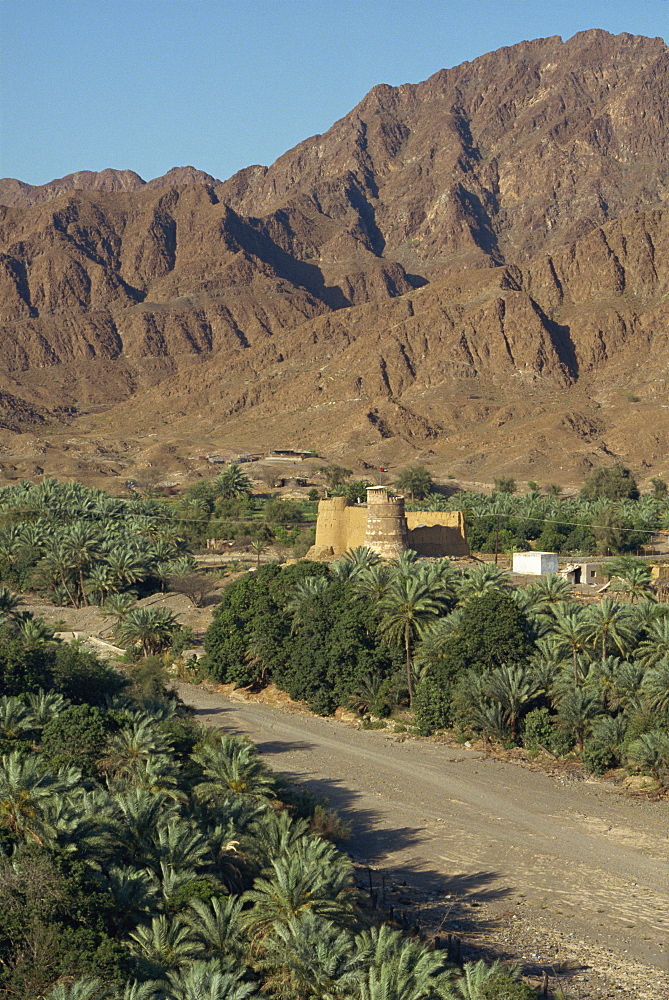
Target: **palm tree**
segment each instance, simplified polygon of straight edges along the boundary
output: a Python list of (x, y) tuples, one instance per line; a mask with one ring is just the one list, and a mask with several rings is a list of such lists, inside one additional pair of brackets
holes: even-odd
[(259, 568), (260, 564), (260, 559), (262, 554), (267, 548), (267, 542), (260, 538), (255, 538), (251, 543), (251, 547), (256, 554), (257, 560), (256, 564)]
[(529, 588), (536, 600), (538, 610), (545, 611), (564, 604), (571, 600), (572, 590), (570, 583), (556, 574), (547, 574)]
[(654, 667), (664, 660), (669, 658), (669, 618), (664, 617), (653, 622), (647, 630), (647, 639), (641, 641), (637, 650), (636, 660), (646, 669)]
[(70, 604), (74, 607), (78, 607), (76, 593), (77, 584), (76, 575), (76, 561), (73, 556), (72, 551), (67, 549), (62, 543), (57, 541), (47, 552), (36, 568), (36, 572), (44, 575), (52, 584), (61, 586), (67, 595)]
[(583, 618), (580, 613), (565, 612), (556, 608), (555, 615), (554, 636), (560, 646), (571, 652), (573, 665), (573, 675), (574, 689), (578, 688), (578, 655), (586, 646), (586, 628)]
[(115, 577), (110, 567), (102, 563), (92, 566), (89, 570), (86, 585), (86, 595), (90, 594), (98, 605), (103, 605), (106, 600), (112, 592), (114, 587)]
[(635, 638), (635, 631), (632, 625), (628, 611), (625, 607), (609, 599), (605, 599), (600, 602), (588, 607), (583, 618), (583, 634), (586, 641), (595, 644), (600, 644), (602, 662), (606, 657), (607, 648), (611, 642), (623, 655), (629, 650)]
[(386, 594), (379, 603), (379, 610), (381, 617), (378, 628), (380, 633), (390, 644), (404, 645), (409, 703), (413, 703), (413, 693), (412, 648), (416, 639), (422, 637), (427, 627), (439, 617), (446, 604), (445, 598), (416, 574), (398, 573), (390, 585)]
[(119, 825), (118, 844), (119, 850), (128, 861), (136, 863), (138, 867), (147, 865), (155, 860), (157, 851), (155, 839), (157, 829), (164, 825), (175, 822), (179, 812), (177, 805), (162, 793), (155, 794), (129, 785), (116, 793), (110, 801), (114, 817)]
[(255, 745), (237, 737), (217, 734), (212, 742), (202, 744), (191, 754), (192, 758), (202, 769), (207, 780), (196, 784), (195, 791), (200, 799), (216, 799), (231, 792), (241, 795), (270, 798), (275, 796), (275, 778), (267, 769), (262, 761)]
[(18, 631), (25, 641), (32, 646), (41, 646), (54, 641), (54, 630), (45, 620), (39, 617), (34, 619), (31, 613), (27, 612), (17, 617)]
[(607, 574), (611, 580), (616, 576), (623, 585), (623, 590), (628, 596), (633, 604), (641, 598), (647, 597), (650, 592), (652, 580), (650, 566), (633, 556), (620, 556), (609, 564)]
[(135, 603), (135, 595), (127, 593), (113, 593), (108, 596), (104, 602), (102, 610), (103, 614), (107, 617), (114, 617), (119, 624), (125, 618)]
[(631, 742), (628, 749), (628, 758), (641, 769), (649, 770), (651, 774), (660, 785), (664, 785), (663, 775), (669, 768), (669, 734), (663, 729), (656, 729), (643, 734), (639, 738)]
[(172, 970), (176, 970), (185, 962), (193, 958), (198, 954), (199, 946), (192, 936), (188, 924), (179, 916), (169, 918), (163, 914), (153, 918), (150, 925), (140, 925), (130, 935), (130, 950), (136, 955), (140, 956), (149, 962), (160, 975)]
[(291, 595), (285, 607), (286, 612), (292, 619), (291, 633), (295, 632), (301, 623), (310, 603), (313, 598), (321, 595), (327, 590), (332, 582), (326, 577), (309, 576), (295, 582)]
[(71, 982), (59, 982), (55, 984), (47, 995), (45, 1000), (104, 1000), (109, 994), (103, 983), (98, 978), (84, 977)]
[(594, 720), (603, 714), (603, 708), (599, 699), (596, 694), (577, 689), (566, 694), (560, 701), (558, 714), (560, 719), (573, 735), (577, 744), (579, 751), (583, 750), (585, 740), (592, 728)]
[(286, 810), (278, 813), (273, 810), (266, 810), (253, 822), (253, 850), (258, 859), (258, 864), (264, 866), (263, 874), (272, 874), (269, 866), (273, 860), (289, 854), (296, 843), (300, 842), (309, 835), (309, 825), (305, 819), (293, 819)]
[(65, 793), (66, 788), (53, 774), (45, 773), (36, 756), (25, 757), (16, 751), (0, 759), (0, 824), (6, 827), (12, 835), (25, 839), (30, 838), (39, 844), (43, 843), (45, 828), (43, 813), (44, 808), (51, 799)]
[(669, 657), (665, 657), (653, 667), (646, 671), (641, 684), (641, 692), (645, 702), (649, 708), (662, 714), (669, 714)]
[(144, 557), (129, 545), (122, 545), (114, 548), (106, 554), (106, 562), (111, 572), (114, 582), (114, 590), (120, 590), (127, 586), (131, 586), (145, 579), (149, 571), (149, 557)]
[(191, 901), (191, 912), (188, 918), (193, 939), (199, 943), (203, 954), (210, 958), (224, 959), (229, 956), (241, 957), (245, 943), (242, 935), (241, 920), (242, 905), (239, 897), (229, 896), (224, 899), (214, 898), (207, 902), (196, 900)]
[(86, 594), (86, 588), (84, 582), (84, 572), (100, 554), (100, 536), (95, 526), (82, 521), (76, 521), (70, 525), (62, 541), (64, 552), (70, 554), (76, 574), (78, 587), (77, 599), (79, 603), (87, 603)]
[(209, 860), (210, 848), (207, 838), (199, 831), (194, 823), (183, 819), (165, 825), (159, 826), (154, 836), (156, 855), (166, 867), (177, 869), (197, 869), (203, 867)]
[(485, 680), (485, 693), (500, 705), (507, 714), (511, 737), (516, 740), (518, 724), (522, 710), (529, 703), (539, 694), (541, 689), (529, 669), (521, 665), (503, 665), (490, 673)]
[(458, 591), (459, 603), (464, 603), (473, 598), (482, 596), (492, 590), (508, 590), (510, 586), (510, 576), (508, 572), (500, 569), (491, 562), (467, 571), (460, 583)]
[[(520, 979), (520, 970), (518, 966), (503, 967), (498, 959), (491, 966), (481, 960), (475, 963), (469, 962), (463, 966), (461, 975), (454, 979), (439, 996), (444, 1000), (481, 1000), (485, 997), (500, 997), (513, 994), (507, 991), (512, 984)], [(514, 995), (521, 995), (514, 991)]]
[(140, 645), (145, 656), (158, 653), (171, 644), (175, 633), (180, 627), (173, 613), (166, 608), (135, 608), (129, 611), (117, 627), (116, 633), (120, 642), (130, 645)]
[(387, 592), (393, 577), (393, 568), (387, 563), (381, 562), (361, 571), (354, 579), (354, 585), (357, 593), (368, 600), (373, 605), (378, 604)]
[(115, 930), (125, 935), (156, 908), (158, 896), (148, 872), (129, 866), (113, 866), (107, 875), (98, 876), (105, 890), (110, 894), (114, 902), (114, 906), (110, 916)]
[(218, 962), (196, 961), (186, 967), (170, 973), (169, 978), (169, 986), (165, 1000), (245, 1000), (257, 992), (255, 983), (240, 981), (245, 970), (223, 971)]
[(38, 692), (24, 695), (26, 702), (28, 717), (33, 727), (42, 728), (52, 717), (59, 715), (66, 708), (68, 703), (60, 693), (40, 689)]
[(352, 934), (306, 909), (284, 924), (277, 924), (263, 942), (262, 956), (255, 964), (262, 972), (265, 983), (263, 989), (277, 996), (298, 997), (302, 1000), (332, 1000), (353, 995), (344, 983), (350, 983), (351, 989), (356, 989), (357, 956)]
[(426, 945), (392, 930), (386, 925), (364, 932), (356, 938), (356, 950), (353, 970), (341, 978), (346, 990), (345, 996), (353, 995), (358, 1000), (428, 1000), (444, 996), (452, 977), (442, 952), (429, 950)]
[(347, 579), (356, 579), (362, 574), (380, 564), (380, 557), (375, 551), (366, 546), (359, 546), (356, 548), (350, 549), (336, 562), (332, 564), (332, 572), (337, 577)]
[(137, 772), (137, 766), (171, 750), (173, 745), (170, 737), (158, 728), (153, 720), (145, 717), (131, 722), (110, 737), (105, 765), (105, 769), (116, 778), (133, 778)]
[(641, 687), (644, 676), (643, 670), (637, 662), (629, 662), (623, 661), (614, 666), (609, 679), (609, 694), (608, 699), (610, 708), (614, 710), (622, 708), (626, 713), (634, 709), (640, 708), (643, 697)]
[(596, 721), (593, 725), (593, 738), (619, 760), (620, 756), (621, 748), (625, 740), (627, 729), (627, 722), (624, 716), (621, 715), (617, 716), (608, 716)]
[(238, 463), (232, 462), (226, 466), (220, 475), (213, 480), (213, 487), (216, 494), (220, 497), (225, 499), (232, 498), (239, 498), (250, 495), (251, 491), (251, 482), (249, 478)]
[(11, 592), (8, 587), (4, 586), (0, 588), (0, 615), (5, 615), (12, 617), (17, 607), (22, 603), (22, 599), (20, 595)]
[(305, 838), (293, 845), (292, 852), (271, 862), (272, 878), (257, 877), (253, 888), (242, 895), (241, 902), (253, 904), (243, 913), (243, 921), (251, 937), (257, 941), (263, 940), (276, 926), (286, 925), (298, 915), (308, 910), (333, 922), (349, 923), (355, 910), (355, 891), (350, 861), (325, 842)]

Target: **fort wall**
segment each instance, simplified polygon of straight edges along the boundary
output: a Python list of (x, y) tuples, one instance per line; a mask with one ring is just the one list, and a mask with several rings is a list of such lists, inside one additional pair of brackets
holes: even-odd
[(350, 549), (365, 545), (372, 548), (385, 558), (392, 558), (407, 548), (414, 549), (419, 555), (436, 557), (468, 555), (470, 551), (467, 543), (464, 519), (461, 511), (440, 512), (432, 511), (404, 511), (404, 498), (390, 497), (385, 489), (371, 488), (368, 492), (368, 505), (352, 504), (343, 497), (328, 498), (319, 502), (315, 542), (309, 554), (310, 558), (337, 558)]
[(439, 557), (446, 555), (453, 556), (467, 556), (471, 553), (467, 542), (464, 516), (461, 511), (444, 512), (426, 511), (411, 511), (406, 514), (409, 547), (421, 555)]

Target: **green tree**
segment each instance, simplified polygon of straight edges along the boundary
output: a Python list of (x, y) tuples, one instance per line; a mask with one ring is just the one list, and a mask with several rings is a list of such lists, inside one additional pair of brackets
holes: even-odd
[(468, 600), (460, 610), (456, 628), (451, 636), (445, 639), (445, 656), (455, 674), (460, 674), (471, 668), (480, 673), (505, 665), (527, 663), (534, 649), (534, 644), (530, 622), (518, 606), (511, 595), (497, 589), (492, 589)]
[(395, 481), (395, 488), (400, 493), (408, 494), (411, 500), (419, 499), (423, 499), (431, 493), (433, 486), (432, 476), (427, 468), (421, 465), (413, 465), (407, 467), (400, 472)]
[(333, 464), (319, 467), (317, 471), (323, 475), (326, 481), (328, 488), (332, 490), (336, 489), (344, 484), (347, 479), (352, 475), (352, 470)]
[(602, 466), (591, 471), (585, 479), (581, 492), (581, 498), (588, 500), (607, 500), (638, 499), (639, 495), (637, 484), (630, 470), (620, 463), (616, 463), (610, 467)]
[(169, 646), (175, 633), (180, 627), (173, 613), (165, 608), (136, 608), (129, 611), (117, 627), (116, 632), (119, 641), (131, 645), (140, 645), (144, 656), (158, 653)]
[(54, 717), (46, 723), (42, 731), (41, 740), (42, 753), (54, 771), (69, 765), (77, 766), (86, 778), (96, 774), (96, 764), (102, 754), (107, 737), (103, 714), (99, 708), (84, 704), (67, 706)]
[(612, 645), (623, 655), (630, 650), (634, 642), (636, 634), (627, 608), (609, 599), (604, 599), (600, 602), (587, 607), (582, 619), (583, 635), (586, 641), (600, 646), (602, 662), (606, 659), (607, 651)]
[(398, 573), (391, 582), (385, 594), (379, 603), (380, 619), (378, 629), (386, 641), (395, 645), (402, 645), (404, 649), (409, 703), (413, 702), (414, 687), (413, 683), (412, 654), (415, 641), (421, 637), (430, 624), (434, 622), (445, 609), (445, 599), (438, 589), (423, 579), (416, 573)]
[(239, 464), (234, 462), (227, 465), (219, 476), (214, 479), (212, 484), (215, 496), (226, 499), (247, 497), (251, 492), (251, 481)]

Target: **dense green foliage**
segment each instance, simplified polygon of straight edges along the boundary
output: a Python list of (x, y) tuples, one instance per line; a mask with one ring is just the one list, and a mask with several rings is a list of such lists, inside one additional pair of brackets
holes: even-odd
[(434, 495), (420, 505), (435, 510), (462, 510), (465, 516), (469, 545), (474, 552), (505, 552), (535, 549), (575, 555), (599, 554), (604, 555), (632, 551), (651, 543), (654, 532), (669, 527), (669, 496), (661, 490), (639, 497), (632, 482), (621, 473), (622, 486), (618, 480), (617, 467), (596, 470), (594, 487), (586, 486), (579, 497), (561, 497), (556, 491), (542, 496), (537, 490), (521, 495), (502, 491), (486, 494), (459, 492), (447, 500)]
[(318, 492), (312, 500), (299, 502), (282, 498), (271, 493), (264, 495), (252, 494), (250, 481), (239, 465), (232, 463), (215, 479), (202, 479), (189, 486), (182, 497), (171, 505), (171, 512), (180, 531), (191, 543), (199, 545), (209, 538), (277, 543), (295, 548), (302, 555), (313, 542), (313, 524), (316, 514)]
[(305, 561), (282, 570), (272, 563), (226, 587), (205, 640), (208, 670), (218, 681), (250, 684), (269, 676), (293, 697), (307, 702), (316, 711), (327, 714), (346, 701), (368, 674), (373, 673), (385, 678), (393, 671), (393, 653), (385, 644), (377, 642), (372, 607), (346, 578), (332, 577), (325, 565)]
[(248, 684), (272, 680), (294, 698), (304, 700), (317, 712), (330, 713), (340, 704), (382, 716), (411, 704), (419, 733), (453, 725), (464, 733), (524, 744), (534, 753), (542, 747), (557, 755), (580, 752), (585, 768), (596, 773), (616, 764), (629, 763), (664, 781), (669, 773), (669, 744), (657, 735), (669, 729), (669, 608), (654, 599), (648, 567), (640, 560), (625, 556), (611, 562), (612, 595), (589, 607), (574, 601), (568, 582), (549, 576), (528, 587), (511, 588), (508, 575), (490, 563), (459, 574), (448, 560), (425, 561), (408, 552), (393, 563), (383, 563), (367, 549), (357, 549), (329, 566), (306, 562), (284, 569), (270, 565), (229, 585), (206, 638), (208, 670), (219, 680)]
[[(323, 809), (300, 819), (281, 798), (282, 790), (249, 741), (196, 726), (165, 687), (155, 658), (137, 666), (100, 704), (101, 666), (70, 645), (67, 656), (54, 658), (52, 644), (42, 644), (31, 665), (32, 677), (42, 688), (21, 690), (16, 670), (11, 674), (15, 694), (0, 696), (0, 996), (11, 998), (58, 1000), (239, 1000), (260, 994), (282, 1000), (348, 1000), (380, 996), (389, 985), (405, 1000), (453, 1000), (475, 982), (480, 997), (507, 995), (520, 1000), (533, 996), (512, 970), (472, 963), (461, 972), (448, 965), (443, 954), (367, 916), (360, 906), (350, 860), (314, 831), (323, 824)], [(305, 572), (296, 566), (289, 578), (266, 572), (264, 586), (282, 603)], [(90, 697), (74, 702), (49, 687), (58, 676), (63, 687), (71, 674)], [(15, 639), (28, 652), (28, 639)]]
[(17, 589), (32, 588), (58, 604), (79, 606), (90, 603), (102, 603), (111, 595), (127, 591), (144, 595), (159, 589), (165, 579), (178, 570), (187, 548), (184, 538), (166, 505), (156, 500), (118, 500), (100, 491), (72, 483), (62, 483), (46, 478), (38, 486), (27, 482), (0, 490), (0, 581)]

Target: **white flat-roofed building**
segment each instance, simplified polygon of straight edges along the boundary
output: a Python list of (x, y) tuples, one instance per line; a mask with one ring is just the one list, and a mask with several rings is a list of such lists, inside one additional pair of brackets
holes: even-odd
[(541, 576), (551, 574), (556, 574), (558, 571), (558, 555), (554, 552), (532, 551), (525, 551), (523, 552), (514, 552), (512, 568), (513, 573), (528, 575), (536, 575)]

